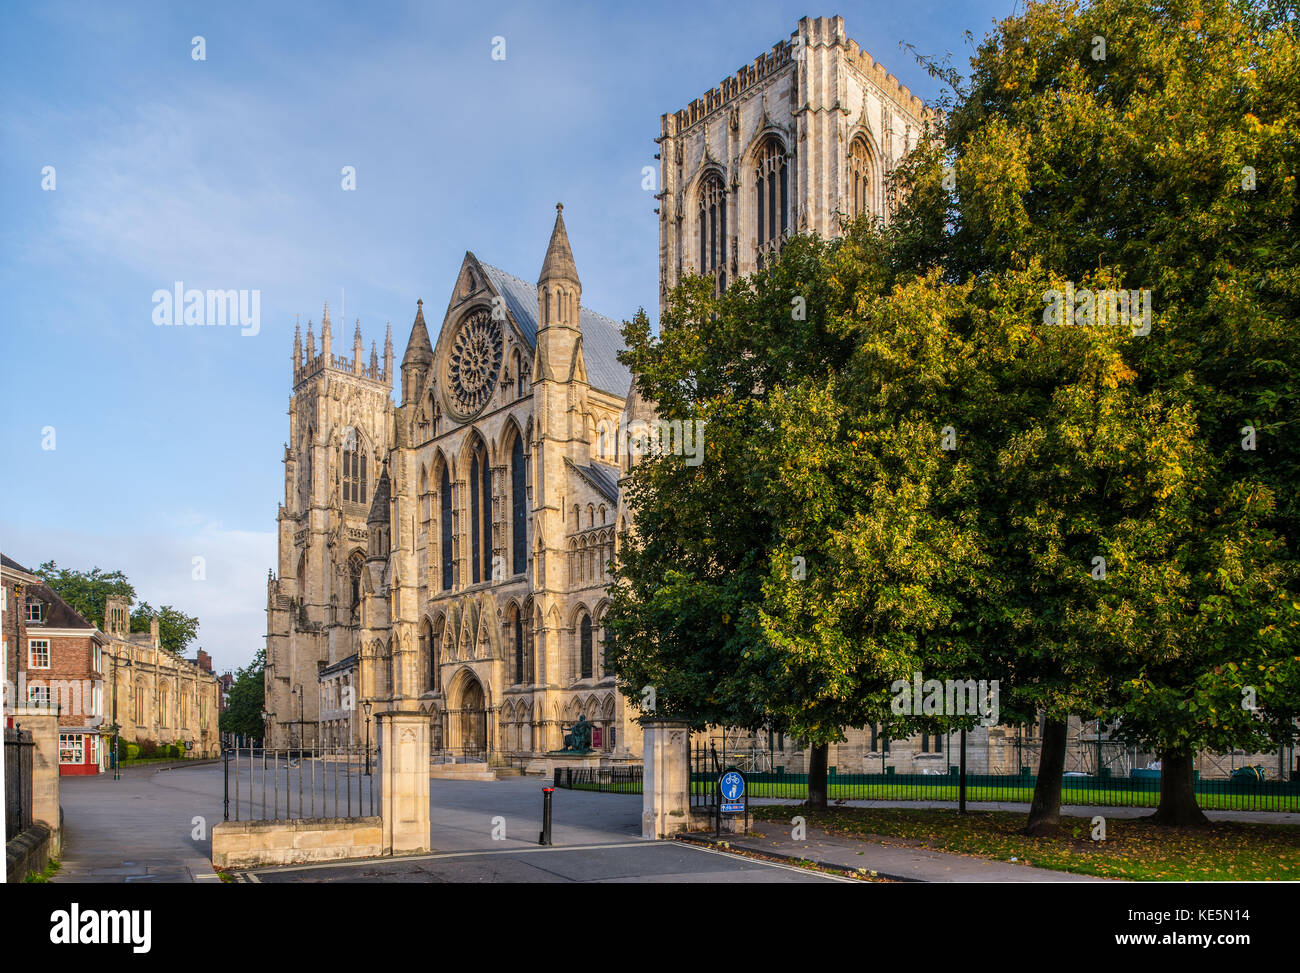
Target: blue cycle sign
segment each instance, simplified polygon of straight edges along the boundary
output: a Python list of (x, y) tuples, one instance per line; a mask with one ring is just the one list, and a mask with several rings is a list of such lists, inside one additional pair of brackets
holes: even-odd
[(743, 796), (745, 785), (744, 777), (737, 771), (731, 770), (722, 775), (719, 782), (720, 791), (724, 799), (729, 802), (737, 801)]

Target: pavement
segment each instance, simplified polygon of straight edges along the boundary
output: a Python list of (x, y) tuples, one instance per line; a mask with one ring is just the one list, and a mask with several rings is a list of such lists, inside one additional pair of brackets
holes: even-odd
[(724, 835), (722, 839), (715, 839), (710, 835), (679, 836), (679, 841), (703, 842), (715, 845), (721, 840), (734, 850), (808, 861), (821, 865), (854, 871), (862, 870), (893, 881), (952, 883), (988, 882), (1009, 883), (1069, 883), (1111, 881), (1107, 879), (924, 849), (884, 844), (830, 834), (820, 829), (809, 827), (803, 840), (792, 840), (788, 826), (773, 827), (773, 822), (751, 822), (751, 835)]
[(62, 777), (60, 784), (63, 819), (63, 849), (61, 867), (51, 880), (55, 883), (183, 883), (221, 881), (210, 862), (211, 845), (208, 829), (221, 819), (221, 764), (208, 763), (175, 770), (162, 770), (148, 765), (122, 769), (120, 780), (114, 781), (112, 773)]

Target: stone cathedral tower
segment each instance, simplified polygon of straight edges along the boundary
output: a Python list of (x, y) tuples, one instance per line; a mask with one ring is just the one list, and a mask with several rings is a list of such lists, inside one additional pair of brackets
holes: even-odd
[(335, 355), (328, 302), (322, 316), (319, 354), (310, 320), (304, 349), (300, 334), (295, 332), (290, 405), (290, 442), (284, 447), (284, 498), (278, 510), (279, 573), (268, 582), (266, 708), (273, 716), (278, 744), (315, 744), (320, 713), (317, 685), (320, 669), (356, 654), (362, 582), (368, 538), (367, 519), (374, 482), (386, 454), (393, 422), (391, 333), (386, 337), (383, 368), (373, 347), (369, 365), (363, 363), (359, 321), (354, 332), (352, 359)]
[(837, 17), (800, 19), (796, 31), (681, 110), (660, 117), (660, 304), (686, 273), (713, 275), (719, 289), (762, 268), (764, 259), (793, 234), (815, 231), (825, 237), (838, 235), (840, 218), (869, 214), (886, 221), (885, 176), (924, 137), (927, 112), (921, 101), (845, 34), (843, 20)]

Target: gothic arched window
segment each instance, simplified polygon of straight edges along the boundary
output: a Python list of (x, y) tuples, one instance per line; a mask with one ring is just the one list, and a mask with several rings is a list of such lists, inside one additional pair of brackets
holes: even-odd
[(365, 452), (354, 428), (349, 428), (344, 439), (342, 457), (343, 500), (358, 503), (364, 503), (366, 498), (367, 478), (367, 466)]
[(851, 143), (849, 155), (849, 201), (850, 215), (854, 218), (872, 214), (872, 172), (870, 152), (865, 138), (858, 136)]
[(361, 576), (364, 563), (364, 557), (360, 551), (354, 551), (347, 561), (350, 586), (350, 607), (353, 612), (358, 610), (361, 598)]
[(511, 474), (512, 570), (513, 574), (522, 574), (526, 569), (527, 498), (526, 489), (525, 460), (522, 437), (516, 434), (512, 447), (511, 456)]
[(787, 157), (783, 144), (774, 136), (770, 136), (759, 151), (756, 172), (758, 267), (763, 268), (765, 255), (778, 252), (788, 231), (789, 216), (788, 195), (788, 168)]
[(448, 469), (444, 463), (442, 471), (440, 487), (440, 536), (441, 558), (441, 589), (446, 591), (451, 589), (453, 581), (452, 504), (451, 487)]
[(515, 666), (515, 683), (521, 685), (524, 681), (524, 664), (525, 656), (523, 624), (521, 614), (516, 610), (514, 620)]
[(592, 624), (590, 616), (584, 613), (580, 625), (580, 678), (589, 679), (593, 677), (593, 667)]
[(720, 294), (726, 289), (726, 267), (727, 209), (725, 184), (720, 174), (715, 171), (708, 174), (701, 187), (699, 201), (700, 273), (715, 278), (715, 293)]
[(470, 477), (470, 494), (471, 520), (470, 531), (472, 583), (478, 583), (490, 579), (492, 566), (490, 469), (488, 465), (486, 452), (481, 443), (474, 448), (471, 462)]

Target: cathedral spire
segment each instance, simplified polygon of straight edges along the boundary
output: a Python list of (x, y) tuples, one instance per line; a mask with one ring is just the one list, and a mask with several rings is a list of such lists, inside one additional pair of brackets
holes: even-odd
[(557, 215), (539, 279), (539, 284), (554, 279), (568, 280), (581, 287), (563, 218), (563, 203), (556, 203)]
[(362, 361), (364, 346), (358, 317), (356, 324), (354, 335), (353, 349), (354, 357), (353, 368), (354, 374), (360, 374), (362, 370)]
[(370, 358), (370, 369), (372, 374), (377, 372), (378, 366), (377, 352), (375, 343), (372, 339), (372, 344)]
[(329, 314), (328, 301), (326, 301), (324, 307), (321, 336), (322, 350), (322, 354), (325, 360), (326, 368), (332, 364), (331, 353), (332, 355), (332, 340), (331, 325)]
[(391, 384), (393, 368), (393, 357), (394, 353), (392, 340), (391, 321), (386, 324), (386, 336), (384, 350), (384, 366), (383, 379)]
[(403, 403), (413, 402), (433, 361), (433, 350), (423, 315), (422, 300), (417, 300), (417, 311), (406, 350), (401, 364), (402, 374), (402, 397)]
[(300, 324), (296, 318), (295, 325), (295, 330), (293, 346), (293, 367), (295, 371), (302, 367), (302, 345)]
[(306, 347), (307, 365), (310, 366), (315, 357), (315, 341), (313, 331), (313, 323), (309, 318), (309, 323), (307, 333), (307, 342)]

